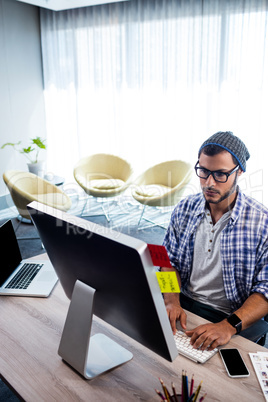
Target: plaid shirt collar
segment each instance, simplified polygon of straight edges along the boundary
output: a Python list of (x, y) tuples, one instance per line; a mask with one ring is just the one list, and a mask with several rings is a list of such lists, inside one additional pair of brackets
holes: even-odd
[[(245, 197), (244, 195), (240, 190), (239, 186), (237, 186), (237, 196), (236, 201), (231, 214), (229, 224), (234, 225), (239, 217), (241, 213), (245, 201)], [(195, 211), (196, 218), (197, 217), (205, 214), (206, 204), (206, 200), (203, 194), (202, 192), (200, 202), (198, 206)]]

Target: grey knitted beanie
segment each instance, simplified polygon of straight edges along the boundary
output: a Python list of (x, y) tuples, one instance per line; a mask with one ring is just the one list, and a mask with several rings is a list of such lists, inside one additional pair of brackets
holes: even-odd
[(245, 173), (246, 169), (246, 161), (249, 159), (250, 155), (244, 143), (230, 131), (225, 132), (218, 132), (213, 135), (206, 140), (202, 145), (199, 150), (199, 156), (201, 151), (205, 146), (210, 145), (216, 145), (224, 149), (233, 155), (236, 159), (241, 168)]

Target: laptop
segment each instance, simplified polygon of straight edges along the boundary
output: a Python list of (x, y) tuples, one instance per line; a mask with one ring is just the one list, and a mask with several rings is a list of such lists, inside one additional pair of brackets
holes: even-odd
[(0, 295), (24, 296), (43, 297), (48, 297), (58, 280), (58, 278), (50, 261), (46, 260), (26, 259), (22, 260), (21, 254), (11, 220), (9, 220), (0, 227), (0, 256), (1, 260), (0, 273)]

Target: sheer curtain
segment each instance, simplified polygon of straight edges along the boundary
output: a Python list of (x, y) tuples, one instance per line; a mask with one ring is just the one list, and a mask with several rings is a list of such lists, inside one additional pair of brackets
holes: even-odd
[(72, 168), (79, 158), (97, 152), (111, 153), (124, 157), (133, 165), (136, 174), (156, 163), (172, 159), (181, 159), (196, 163), (198, 148), (207, 137), (217, 131), (229, 130), (244, 140), (251, 154), (247, 173), (240, 184), (244, 190), (268, 205), (264, 183), (267, 178), (266, 157), (266, 132), (268, 125), (268, 51), (267, 28), (268, 7), (267, 1), (239, 0), (129, 0), (131, 1), (57, 12), (41, 9), (41, 29), (47, 121), (48, 169), (72, 180)]

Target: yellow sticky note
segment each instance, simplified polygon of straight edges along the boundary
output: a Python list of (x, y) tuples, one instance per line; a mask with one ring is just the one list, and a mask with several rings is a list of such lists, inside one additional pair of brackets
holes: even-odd
[(176, 272), (156, 272), (157, 279), (162, 293), (180, 293), (180, 289), (176, 274)]

